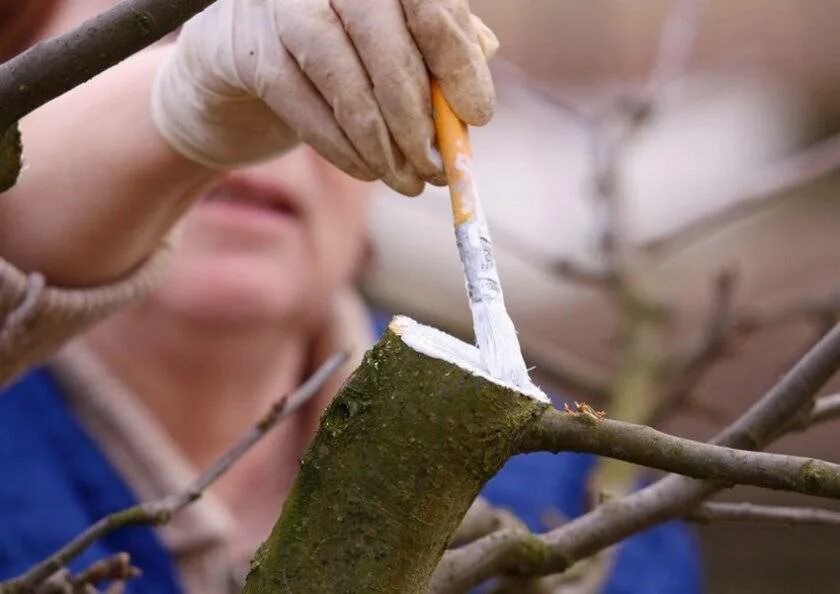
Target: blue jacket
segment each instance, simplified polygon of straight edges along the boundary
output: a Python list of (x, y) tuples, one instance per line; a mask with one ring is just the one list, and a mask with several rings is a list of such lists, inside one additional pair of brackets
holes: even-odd
[[(17, 575), (48, 555), (105, 514), (128, 507), (137, 501), (125, 482), (67, 408), (60, 386), (46, 370), (35, 370), (0, 395), (0, 580)], [(543, 530), (540, 517), (554, 509), (567, 517), (575, 517), (584, 511), (585, 481), (595, 459), (585, 455), (536, 453), (514, 458), (485, 487), (484, 494), (491, 502), (511, 508), (534, 530)], [(687, 528), (679, 523), (668, 523), (632, 537), (621, 546), (605, 594), (695, 594), (701, 591), (701, 572), (696, 544)], [(118, 530), (89, 547), (70, 567), (76, 571), (118, 551), (129, 551), (135, 564), (144, 570), (141, 578), (130, 583), (127, 594), (181, 594), (172, 559), (150, 527), (135, 527)]]

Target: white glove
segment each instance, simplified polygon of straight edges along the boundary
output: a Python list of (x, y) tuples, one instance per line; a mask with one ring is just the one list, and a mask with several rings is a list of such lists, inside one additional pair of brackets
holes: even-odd
[(482, 125), (491, 118), (495, 105), (494, 91), (485, 56), (498, 47), (494, 35), (469, 13), (467, 0), (220, 0), (185, 24), (171, 58), (161, 67), (153, 90), (152, 109), (157, 128), (173, 147), (188, 158), (214, 168), (227, 168), (269, 158), (303, 140), (345, 172), (364, 180), (380, 179), (399, 192), (414, 196), (422, 191), (424, 182), (444, 183), (440, 157), (435, 148), (428, 71), (433, 72), (456, 113), (469, 124)]

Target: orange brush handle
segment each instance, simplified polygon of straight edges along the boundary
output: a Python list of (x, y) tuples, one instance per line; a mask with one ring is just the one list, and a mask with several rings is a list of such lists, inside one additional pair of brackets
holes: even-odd
[(433, 78), (431, 82), (432, 103), (439, 151), (440, 150), (450, 190), (454, 221), (456, 225), (469, 221), (475, 214), (472, 154), (467, 126), (457, 117), (445, 98), (437, 81)]

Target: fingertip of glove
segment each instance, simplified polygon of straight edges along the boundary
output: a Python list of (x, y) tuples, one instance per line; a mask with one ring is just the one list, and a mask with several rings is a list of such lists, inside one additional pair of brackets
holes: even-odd
[(383, 180), (386, 184), (395, 191), (407, 197), (415, 197), (419, 195), (423, 192), (425, 185), (423, 181), (418, 178), (410, 179), (398, 179), (391, 177), (389, 177)]
[(497, 52), (500, 46), (499, 40), (495, 33), (477, 16), (471, 13), (470, 18), (471, 23), (476, 34), (477, 40), (485, 59), (489, 61)]
[(444, 86), (444, 93), (453, 110), (464, 123), (473, 126), (483, 126), (491, 120), (496, 111), (496, 96), (491, 83), (484, 85), (485, 89), (477, 89), (475, 85), (468, 87), (464, 90), (456, 86), (448, 91)]

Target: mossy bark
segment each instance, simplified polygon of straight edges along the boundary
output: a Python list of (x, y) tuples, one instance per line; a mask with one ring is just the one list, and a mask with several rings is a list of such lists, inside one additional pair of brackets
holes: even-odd
[(429, 579), (457, 526), (484, 483), (494, 475), (515, 450), (519, 437), (546, 405), (474, 375), (450, 363), (417, 353), (390, 330), (367, 356), (322, 417), (320, 429), (301, 464), (300, 472), (272, 534), (256, 554), (243, 594), (308, 593), (425, 594)]

